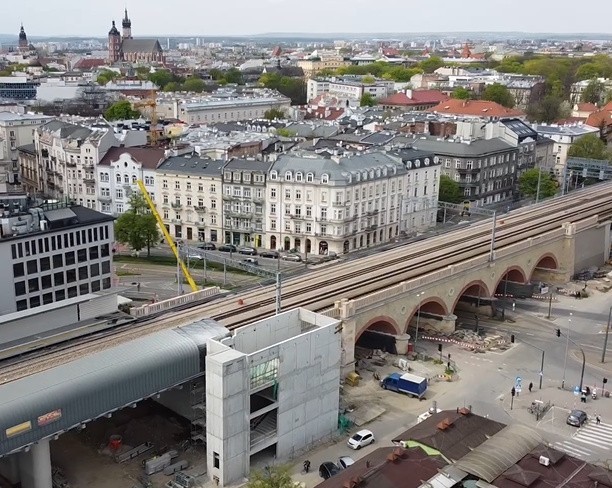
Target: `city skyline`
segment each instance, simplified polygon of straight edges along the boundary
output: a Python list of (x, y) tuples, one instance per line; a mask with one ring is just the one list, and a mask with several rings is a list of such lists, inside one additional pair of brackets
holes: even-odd
[[(417, 8), (399, 0), (387, 2), (384, 10), (373, 10), (373, 4), (365, 0), (339, 1), (312, 0), (299, 18), (291, 7), (291, 0), (264, 0), (256, 3), (246, 0), (233, 0), (205, 5), (195, 0), (183, 0), (179, 8), (169, 12), (162, 9), (164, 5), (160, 0), (112, 0), (91, 4), (77, 3), (72, 0), (52, 0), (41, 5), (41, 0), (24, 0), (8, 12), (3, 13), (0, 23), (0, 34), (17, 33), (22, 22), (30, 37), (49, 36), (105, 37), (113, 20), (119, 24), (126, 6), (132, 19), (134, 37), (165, 36), (249, 36), (269, 33), (350, 34), (362, 33), (491, 32), (557, 33), (609, 33), (608, 19), (612, 16), (612, 4), (589, 2), (580, 10), (588, 12), (589, 4), (597, 11), (597, 16), (567, 14), (576, 6), (567, 0), (532, 2), (525, 0), (490, 2), (483, 0), (470, 0), (460, 3), (450, 3), (443, 8)], [(232, 15), (231, 22), (212, 22), (210, 18), (226, 19)]]

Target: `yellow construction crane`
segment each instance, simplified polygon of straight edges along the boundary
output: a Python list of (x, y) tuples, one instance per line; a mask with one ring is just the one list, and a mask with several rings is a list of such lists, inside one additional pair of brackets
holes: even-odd
[(153, 98), (149, 98), (133, 103), (133, 109), (147, 108), (150, 112), (151, 127), (150, 132), (150, 142), (152, 146), (156, 146), (158, 142), (158, 137), (157, 128), (158, 118), (156, 110), (157, 104), (155, 96), (151, 97)]
[(155, 217), (160, 228), (166, 240), (170, 246), (173, 252), (192, 291), (198, 291), (198, 287), (191, 275), (188, 268), (182, 259), (173, 238), (171, 237), (148, 192), (142, 180), (138, 180), (137, 183), (152, 213)]

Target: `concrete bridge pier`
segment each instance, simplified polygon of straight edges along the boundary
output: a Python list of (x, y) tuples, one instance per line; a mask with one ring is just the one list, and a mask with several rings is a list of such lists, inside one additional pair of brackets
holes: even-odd
[(8, 481), (12, 485), (16, 485), (20, 482), (19, 465), (19, 460), (18, 458), (19, 454), (16, 454), (0, 459), (0, 475)]
[(32, 445), (29, 452), (23, 452), (19, 454), (19, 467), (21, 483), (22, 488), (52, 488), (52, 472), (50, 450), (50, 439), (43, 439)]
[(344, 298), (335, 302), (335, 308), (339, 309), (342, 322), (341, 343), (341, 377), (343, 378), (350, 373), (354, 371), (355, 359), (356, 327), (355, 306), (353, 301)]

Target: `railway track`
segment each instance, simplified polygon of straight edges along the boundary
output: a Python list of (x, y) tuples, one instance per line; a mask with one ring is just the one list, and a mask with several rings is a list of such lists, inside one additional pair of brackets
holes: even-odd
[[(287, 309), (306, 305), (315, 311), (330, 308), (338, 298), (355, 299), (409, 279), (488, 253), (491, 233), (491, 221), (485, 221), (444, 235), (406, 245), (358, 260), (342, 263), (283, 282), (283, 308)], [(18, 379), (145, 335), (207, 317), (217, 320), (230, 329), (273, 315), (275, 308), (275, 296), (274, 285), (239, 295), (245, 305), (237, 306), (237, 297), (230, 297), (202, 305), (186, 306), (184, 310), (176, 309), (161, 316), (139, 320), (132, 323), (13, 359), (9, 362), (0, 362), (0, 384)], [(558, 228), (565, 222), (576, 221), (598, 214), (601, 220), (612, 217), (612, 184), (602, 184), (597, 187), (600, 191), (593, 195), (588, 191), (580, 191), (552, 201), (545, 206), (532, 206), (504, 216), (498, 220), (496, 249), (501, 248)]]

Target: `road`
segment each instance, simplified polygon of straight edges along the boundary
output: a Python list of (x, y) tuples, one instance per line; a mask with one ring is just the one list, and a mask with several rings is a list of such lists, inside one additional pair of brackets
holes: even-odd
[[(321, 481), (317, 474), (318, 466), (325, 461), (337, 461), (338, 457), (347, 455), (357, 459), (382, 446), (389, 446), (394, 436), (415, 424), (418, 416), (429, 408), (434, 400), (441, 409), (471, 406), (475, 413), (507, 424), (517, 422), (533, 426), (545, 440), (558, 449), (590, 462), (608, 465), (612, 464), (612, 398), (600, 398), (582, 404), (572, 390), (580, 381), (582, 357), (576, 346), (570, 343), (566, 363), (565, 356), (567, 342), (564, 336), (557, 338), (556, 328), (567, 330), (568, 321), (570, 325), (570, 338), (585, 349), (587, 359), (584, 384), (600, 389), (604, 375), (612, 379), (612, 343), (610, 349), (609, 363), (601, 364), (603, 334), (612, 302), (609, 294), (594, 292), (591, 297), (581, 300), (561, 296), (553, 303), (551, 320), (547, 319), (548, 303), (535, 300), (518, 300), (514, 313), (509, 301), (505, 322), (481, 318), (478, 325), (490, 334), (515, 334), (515, 343), (508, 351), (477, 354), (455, 345), (444, 344), (444, 354), (450, 353), (459, 370), (459, 381), (450, 383), (436, 383), (432, 395), (428, 394), (427, 401), (421, 402), (387, 391), (384, 401), (388, 411), (365, 427), (373, 431), (377, 438), (376, 444), (355, 452), (346, 447), (347, 435), (306, 454), (296, 462), (293, 468), (294, 480), (303, 482), (309, 488)], [(583, 408), (592, 419), (580, 429), (565, 424), (567, 416), (572, 408)], [(528, 408), (536, 399), (555, 405), (540, 421), (528, 412)], [(423, 340), (418, 343), (419, 351), (433, 357), (438, 357), (437, 342)], [(522, 381), (522, 392), (513, 399), (510, 392), (518, 376)], [(538, 388), (541, 363), (541, 350), (545, 351), (542, 391)], [(313, 472), (306, 475), (302, 471), (302, 462), (307, 457), (311, 462)], [(594, 420), (596, 414), (600, 415), (602, 422), (598, 425)], [(530, 394), (527, 386), (531, 381), (535, 386)], [(388, 400), (400, 408), (388, 407)], [(560, 389), (565, 375), (565, 389)]]

